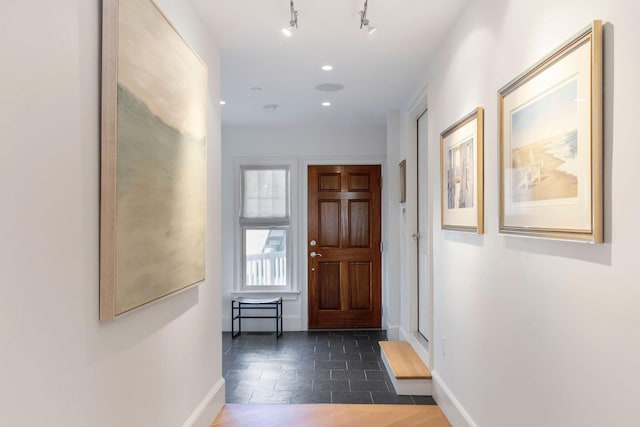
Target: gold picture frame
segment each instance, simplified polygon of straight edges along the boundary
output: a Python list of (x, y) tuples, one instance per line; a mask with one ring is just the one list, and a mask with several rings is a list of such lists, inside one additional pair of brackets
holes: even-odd
[(399, 163), (400, 173), (400, 198), (399, 202), (401, 203), (405, 203), (406, 201), (406, 160), (407, 159), (403, 160)]
[(484, 111), (483, 107), (478, 107), (441, 133), (440, 138), (441, 201), (441, 229), (474, 232), (482, 235), (484, 231), (484, 159), (483, 155)]
[(152, 0), (103, 0), (101, 163), (100, 264), (100, 321), (108, 321), (147, 304), (184, 290), (203, 281), (205, 277), (206, 175), (206, 130), (207, 66), (188, 45)]
[(602, 21), (593, 21), (593, 23), (505, 86), (498, 92), (499, 114), (499, 134), (500, 206), (499, 233), (505, 234), (596, 243), (603, 242), (603, 221), (602, 154), (603, 150), (602, 61)]

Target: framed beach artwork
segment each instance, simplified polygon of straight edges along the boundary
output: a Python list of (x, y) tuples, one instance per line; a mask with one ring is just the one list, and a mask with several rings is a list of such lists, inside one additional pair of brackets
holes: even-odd
[(441, 169), (441, 229), (475, 232), (479, 234), (483, 234), (483, 120), (484, 112), (483, 107), (479, 107), (441, 133), (440, 143)]
[(151, 0), (103, 0), (102, 116), (101, 145), (100, 312), (100, 321), (107, 321), (151, 302), (183, 290), (204, 280), (205, 273), (206, 169), (206, 114), (207, 68)]
[(590, 26), (512, 81), (499, 91), (500, 173), (500, 210), (499, 233), (598, 243), (603, 241), (602, 146), (602, 27), (600, 21), (594, 21)]

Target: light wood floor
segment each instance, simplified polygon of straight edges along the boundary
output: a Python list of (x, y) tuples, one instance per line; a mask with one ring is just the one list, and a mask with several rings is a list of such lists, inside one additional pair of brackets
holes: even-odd
[(226, 404), (213, 423), (211, 427), (234, 427), (247, 426), (274, 427), (278, 426), (331, 427), (339, 426), (396, 427), (450, 427), (451, 425), (438, 406), (424, 405), (359, 405), (337, 404), (266, 405), (255, 405)]

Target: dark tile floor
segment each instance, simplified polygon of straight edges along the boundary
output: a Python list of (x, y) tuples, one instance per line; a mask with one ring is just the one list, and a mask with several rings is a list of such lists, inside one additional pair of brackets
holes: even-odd
[(226, 383), (226, 403), (279, 403), (283, 404), (316, 403), (408, 404), (436, 404), (430, 396), (400, 396), (396, 394), (380, 356), (379, 340), (386, 340), (386, 331), (379, 330), (285, 332), (277, 341), (274, 333), (244, 333), (233, 340), (230, 333), (223, 333), (223, 373)]

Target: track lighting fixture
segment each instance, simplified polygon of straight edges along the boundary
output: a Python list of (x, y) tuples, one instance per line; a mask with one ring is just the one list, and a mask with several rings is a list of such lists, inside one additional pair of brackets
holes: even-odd
[[(298, 16), (299, 12), (295, 8), (293, 0), (290, 0), (290, 18), (288, 26), (282, 28), (282, 32), (285, 36), (289, 37), (293, 35), (293, 30), (298, 28)], [(376, 27), (372, 26), (367, 16), (368, 6), (368, 0), (365, 0), (363, 10), (359, 11), (360, 17), (360, 29), (367, 28), (368, 34), (372, 34), (376, 31)]]
[(368, 33), (369, 34), (371, 34), (376, 31), (376, 27), (370, 25), (369, 19), (367, 18), (368, 0), (365, 0), (364, 7), (362, 11), (360, 11), (361, 22), (360, 23), (360, 29), (364, 28), (362, 27), (367, 27)]
[(290, 3), (290, 13), (291, 11), (290, 19), (288, 27), (283, 27), (282, 31), (284, 35), (289, 37), (293, 34), (292, 30), (298, 28), (298, 11), (294, 9), (294, 4), (293, 0), (291, 0)]

